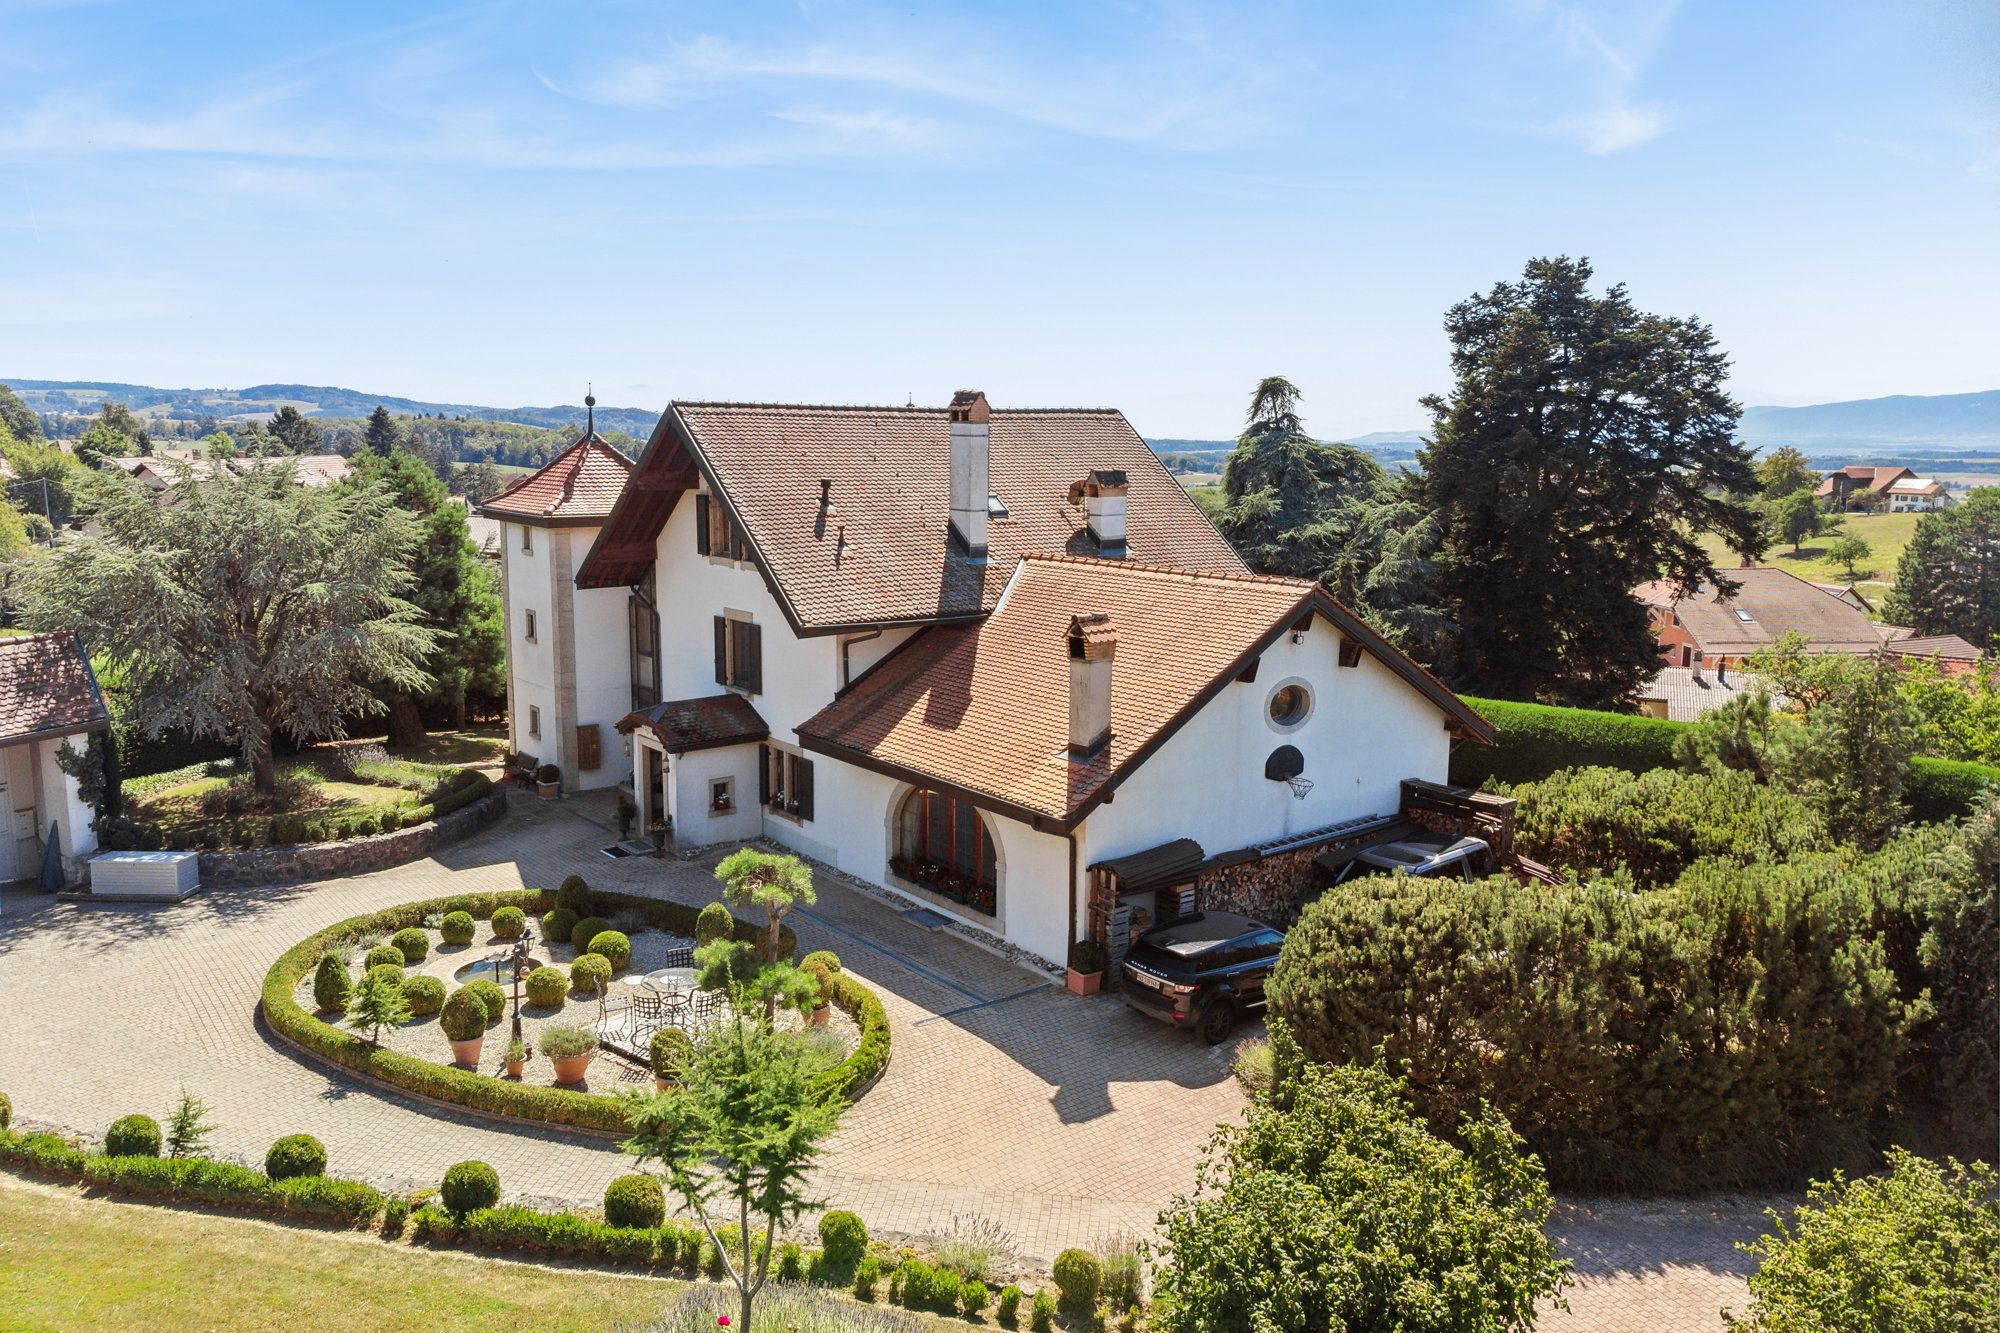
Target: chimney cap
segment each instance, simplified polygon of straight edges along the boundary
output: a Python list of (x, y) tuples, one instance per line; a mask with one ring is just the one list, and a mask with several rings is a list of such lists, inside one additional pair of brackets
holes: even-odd
[(1127, 473), (1120, 469), (1094, 469), (1082, 479), (1071, 484), (1069, 491), (1069, 503), (1074, 506), (1085, 496), (1125, 495), (1129, 486)]
[(990, 413), (990, 407), (983, 392), (975, 389), (962, 389), (955, 392), (948, 409), (949, 419), (953, 422), (987, 423)]
[(1111, 617), (1108, 613), (1078, 613), (1072, 617), (1064, 636), (1071, 657), (1090, 661), (1105, 660), (1115, 655), (1117, 636)]

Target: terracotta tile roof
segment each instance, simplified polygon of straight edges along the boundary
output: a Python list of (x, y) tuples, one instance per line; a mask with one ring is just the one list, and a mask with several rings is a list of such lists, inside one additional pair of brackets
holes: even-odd
[(770, 734), (767, 724), (745, 698), (732, 692), (712, 696), (664, 702), (628, 714), (615, 725), (619, 732), (628, 734), (642, 725), (651, 729), (669, 753), (680, 753), (763, 740)]
[(1833, 495), (1838, 485), (1836, 478), (1846, 478), (1850, 490), (1856, 488), (1879, 492), (1887, 490), (1897, 479), (1911, 475), (1908, 468), (1897, 466), (1849, 465), (1826, 475), (1815, 488), (1814, 494), (1822, 498)]
[(609, 516), (624, 489), (635, 464), (595, 433), (586, 435), (534, 473), (526, 475), (478, 506), (478, 512), (494, 518), (513, 521), (576, 522), (599, 521)]
[[(678, 403), (671, 406), (639, 466), (651, 484), (682, 491), (694, 483), (689, 448), (748, 534), (775, 595), (800, 629), (822, 631), (851, 625), (975, 616), (993, 606), (1020, 556), (1030, 552), (1098, 555), (1081, 500), (1071, 503), (1070, 486), (1094, 471), (1124, 471), (1128, 481), (1127, 553), (1135, 560), (1241, 573), (1245, 565), (1118, 411), (1107, 409), (992, 409), (989, 419), (989, 488), (1008, 511), (989, 524), (989, 559), (981, 566), (949, 539), (949, 437), (947, 409)], [(580, 575), (581, 586), (610, 586), (637, 578), (650, 563), (650, 547), (672, 507), (633, 486)]]
[(1910, 634), (1905, 636), (1893, 636), (1887, 646), (1892, 653), (1907, 657), (1939, 657), (1951, 660), (1977, 661), (1981, 655), (1979, 649), (1969, 641), (1958, 635), (1917, 636)]
[(0, 638), (0, 744), (42, 734), (54, 735), (92, 729), (108, 724), (109, 714), (79, 638), (71, 631), (50, 634)]
[[(1460, 719), (1469, 731), (1490, 738), (1490, 728), (1432, 678), (1418, 670), (1312, 582), (1278, 577), (1172, 568), (1091, 557), (1025, 556), (994, 614), (978, 624), (932, 626), (910, 640), (798, 729), (804, 747), (849, 761), (966, 791), (1020, 817), (1047, 817), (1066, 824), (1080, 819), (1251, 658), (1309, 608), (1322, 611)], [(1069, 756), (1069, 662), (1064, 640), (1078, 613), (1105, 613), (1116, 630), (1110, 742), (1086, 760)]]
[[(1666, 667), (1635, 691), (1636, 699), (1661, 701), (1666, 704), (1668, 721), (1691, 722), (1737, 698), (1754, 691), (1760, 678), (1748, 672), (1728, 671), (1720, 677), (1712, 670), (1697, 672), (1691, 668)], [(1784, 696), (1776, 695), (1774, 701), (1783, 704)]]
[[(1661, 600), (1650, 604), (1670, 606), (1697, 644), (1709, 655), (1743, 656), (1772, 644), (1789, 631), (1803, 634), (1814, 651), (1872, 651), (1882, 646), (1884, 632), (1850, 603), (1816, 585), (1775, 567), (1729, 569), (1725, 576), (1739, 587), (1733, 596), (1724, 598), (1707, 586), (1677, 600)], [(1634, 592), (1643, 602), (1653, 597), (1671, 598), (1671, 591), (1656, 583), (1643, 585)]]

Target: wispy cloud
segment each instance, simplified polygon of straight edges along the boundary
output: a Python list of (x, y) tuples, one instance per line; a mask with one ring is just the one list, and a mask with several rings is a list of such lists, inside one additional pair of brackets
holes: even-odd
[(1607, 155), (1638, 147), (1661, 136), (1673, 122), (1673, 111), (1665, 102), (1645, 97), (1641, 92), (1647, 68), (1659, 51), (1678, 8), (1679, 0), (1631, 0), (1591, 3), (1587, 0), (1523, 0), (1519, 8), (1558, 44), (1563, 59), (1580, 74), (1587, 104), (1550, 122), (1549, 130), (1574, 140), (1592, 154)]

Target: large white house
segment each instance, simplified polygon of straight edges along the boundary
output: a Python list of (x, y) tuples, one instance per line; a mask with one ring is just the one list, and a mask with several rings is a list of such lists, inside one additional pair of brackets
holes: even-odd
[[(1253, 575), (1116, 410), (1001, 410), (968, 391), (941, 409), (673, 403), (583, 552), (583, 526), (545, 529), (521, 514), (559, 492), (589, 439), (484, 508), (509, 525), (507, 586), (515, 739), (529, 750), (522, 704), (541, 711), (544, 749), (565, 754), (565, 727), (604, 723), (616, 693), (642, 825), (667, 817), (682, 846), (765, 836), (1053, 962), (1086, 935), (1119, 947), (1129, 930), (1197, 904), (1283, 911), (1312, 883), (1316, 855), (1397, 816), (1406, 779), (1443, 783), (1454, 742), (1491, 740), (1489, 725), (1313, 582)], [(516, 528), (570, 537), (547, 575), (516, 560)], [(573, 609), (526, 627), (530, 599)], [(564, 703), (565, 670), (578, 680), (574, 705)]]

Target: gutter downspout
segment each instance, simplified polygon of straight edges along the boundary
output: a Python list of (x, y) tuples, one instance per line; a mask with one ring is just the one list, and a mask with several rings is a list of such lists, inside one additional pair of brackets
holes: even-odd
[(855, 643), (868, 641), (880, 637), (884, 631), (878, 627), (866, 633), (842, 637), (840, 643), (840, 688), (844, 689), (852, 683), (852, 677), (849, 652)]
[(1066, 943), (1066, 964), (1068, 947), (1077, 941), (1077, 882), (1080, 856), (1077, 838), (1078, 829), (1073, 828), (1065, 834), (1068, 847), (1069, 883), (1068, 906), (1069, 934)]

